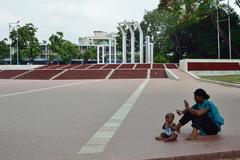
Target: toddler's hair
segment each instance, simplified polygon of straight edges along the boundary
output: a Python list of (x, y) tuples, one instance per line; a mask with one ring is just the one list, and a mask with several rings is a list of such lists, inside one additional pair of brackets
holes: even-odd
[(169, 113), (165, 115), (165, 119), (170, 118), (168, 117), (172, 117), (174, 119), (175, 116), (174, 113)]

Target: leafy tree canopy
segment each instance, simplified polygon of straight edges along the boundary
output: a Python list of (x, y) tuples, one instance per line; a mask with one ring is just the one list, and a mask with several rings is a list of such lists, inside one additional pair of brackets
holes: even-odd
[(4, 63), (3, 62), (3, 59), (9, 57), (9, 47), (8, 47), (6, 42), (7, 40), (8, 39), (3, 39), (5, 40), (0, 41), (0, 64)]
[[(171, 59), (175, 62), (178, 62), (180, 59), (188, 57), (189, 58), (217, 58), (217, 21), (216, 23), (217, 15), (217, 7), (218, 5), (215, 0), (161, 0), (158, 7), (152, 11), (147, 12), (144, 16), (144, 18), (141, 24), (145, 35), (149, 35), (154, 36), (155, 40), (155, 54), (164, 54), (173, 53), (174, 59)], [(232, 43), (233, 58), (240, 58), (239, 45), (240, 47), (240, 30), (239, 17), (235, 11), (231, 8), (230, 10)], [(221, 47), (222, 54), (222, 58), (228, 58), (228, 21), (221, 21), (220, 25)], [(219, 6), (219, 16), (221, 20), (227, 19), (228, 13), (228, 6), (221, 4)]]
[(36, 57), (41, 51), (41, 50), (38, 38), (37, 39), (36, 34), (38, 29), (31, 23), (27, 23), (27, 24), (23, 26), (16, 29), (12, 30), (10, 34), (10, 38), (12, 39), (12, 46), (16, 48), (17, 46), (17, 40), (18, 38), (18, 43), (19, 53), (20, 59), (25, 59), (27, 58), (32, 59)]
[(62, 32), (58, 32), (55, 34), (51, 35), (51, 37), (49, 39), (50, 43), (50, 47), (53, 52), (59, 54), (61, 58), (64, 62), (65, 63), (69, 63), (71, 60), (72, 59), (77, 57), (80, 52), (79, 47), (75, 44), (69, 41), (64, 39), (64, 36)]

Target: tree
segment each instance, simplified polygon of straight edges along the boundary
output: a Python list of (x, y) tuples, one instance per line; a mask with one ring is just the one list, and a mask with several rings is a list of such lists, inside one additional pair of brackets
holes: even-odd
[(236, 3), (239, 8), (240, 8), (240, 0), (236, 0)]
[(63, 63), (68, 63), (72, 60), (71, 59), (78, 57), (77, 56), (80, 52), (79, 47), (75, 44), (69, 41), (64, 39), (64, 36), (62, 32), (57, 32), (57, 33), (52, 35), (49, 39), (50, 43), (50, 47), (53, 52), (59, 54), (62, 59), (65, 62)]
[[(38, 38), (37, 39), (36, 34), (38, 29), (31, 23), (27, 23), (27, 24), (21, 27), (19, 27), (16, 31), (15, 29), (10, 33), (10, 37), (12, 40), (12, 46), (16, 48), (17, 44), (17, 37), (18, 39), (19, 57), (20, 59), (24, 59), (28, 58), (31, 60), (37, 56), (41, 51), (41, 50)], [(18, 37), (17, 35), (18, 33)]]
[[(159, 53), (166, 54), (172, 52), (173, 52), (173, 48), (174, 46), (173, 42), (170, 38), (170, 34), (175, 33), (176, 26), (179, 22), (181, 17), (182, 11), (181, 12), (180, 2), (178, 1), (160, 1), (160, 4), (158, 8), (148, 12), (145, 14), (142, 22), (141, 25), (143, 29), (144, 34), (147, 35), (154, 36), (155, 41), (154, 47), (155, 45), (154, 51), (155, 53)], [(178, 52), (175, 53), (178, 54)]]
[(96, 59), (97, 57), (97, 50), (94, 48), (90, 48), (88, 49), (84, 52), (83, 57), (84, 61), (87, 62), (91, 59)]
[(154, 57), (154, 63), (169, 63), (169, 62), (168, 58), (164, 55), (162, 54), (155, 54)]
[[(196, 0), (161, 0), (158, 8), (153, 10), (146, 13), (141, 24), (145, 35), (150, 35), (155, 37), (155, 47), (154, 49), (155, 53), (159, 53), (164, 54), (173, 53), (174, 62), (178, 62), (180, 59), (188, 57), (189, 58), (217, 58), (217, 26), (216, 19), (217, 6), (216, 1), (212, 0), (204, 0), (200, 1)], [(240, 58), (239, 51), (240, 36), (240, 32), (239, 17), (233, 9), (230, 10), (231, 17), (232, 42), (233, 58)], [(227, 22), (221, 22), (220, 27), (221, 44), (222, 58), (228, 58), (228, 27)], [(219, 5), (219, 13), (220, 19), (226, 19), (227, 17), (228, 6), (224, 5)]]
[(9, 56), (9, 48), (6, 43), (7, 39), (3, 39), (5, 40), (0, 41), (0, 64), (3, 64), (3, 59)]

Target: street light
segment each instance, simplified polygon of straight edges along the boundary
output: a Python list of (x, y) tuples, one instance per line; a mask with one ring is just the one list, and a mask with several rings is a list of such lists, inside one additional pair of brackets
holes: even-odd
[[(229, 58), (232, 59), (232, 51), (231, 36), (231, 26), (230, 11), (230, 5), (229, 0), (228, 1), (228, 12), (227, 10), (228, 17), (227, 19), (221, 20), (221, 22), (228, 21), (229, 39)], [(218, 40), (218, 59), (222, 58), (221, 57), (220, 41), (220, 27), (219, 12), (219, 0), (217, 0), (217, 24)]]
[(219, 0), (217, 0), (217, 30), (218, 44), (218, 59), (221, 59), (221, 49), (220, 46), (221, 48), (220, 43), (220, 26), (219, 22), (220, 24), (219, 19)]
[(11, 51), (12, 47), (11, 49), (11, 42), (12, 44), (11, 39), (10, 33), (11, 31), (11, 24), (9, 22), (9, 57), (10, 65), (12, 65)]
[(19, 44), (19, 39), (18, 30), (20, 26), (19, 23), (21, 22), (19, 21), (15, 22), (13, 22), (9, 23), (9, 40), (10, 54), (10, 64), (12, 64), (11, 49), (12, 49), (11, 46), (11, 41), (10, 43), (11, 35), (11, 30), (12, 28), (16, 28), (17, 35), (17, 39), (16, 37), (17, 41), (17, 45), (16, 43), (17, 47), (16, 45), (17, 51), (17, 64), (19, 64), (19, 48), (18, 50)]
[(230, 12), (230, 5), (229, 0), (228, 1), (228, 21), (229, 35), (229, 58), (232, 59), (232, 50), (231, 37), (231, 25)]
[(19, 37), (18, 30), (20, 26), (19, 24), (20, 22), (21, 21), (17, 21), (17, 31), (16, 29), (17, 35), (17, 65), (21, 64), (19, 62)]

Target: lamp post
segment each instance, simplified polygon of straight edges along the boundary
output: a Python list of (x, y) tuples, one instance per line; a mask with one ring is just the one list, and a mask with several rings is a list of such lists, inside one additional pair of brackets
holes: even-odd
[(229, 35), (229, 58), (232, 59), (232, 50), (231, 37), (231, 25), (230, 12), (230, 5), (229, 0), (228, 1), (228, 21)]
[[(9, 40), (10, 43), (11, 36), (11, 30), (12, 28), (16, 28), (16, 32), (17, 36), (16, 39), (17, 41), (16, 48), (17, 52), (16, 50), (17, 54), (17, 64), (19, 64), (19, 37), (18, 30), (20, 26), (19, 25), (20, 21), (16, 21), (18, 22), (13, 22), (9, 23)], [(11, 49), (11, 42), (10, 44), (9, 42), (10, 49), (10, 64), (12, 64)]]
[(19, 37), (18, 30), (20, 26), (19, 25), (20, 21), (17, 21), (17, 30), (16, 28), (17, 36), (17, 65), (21, 64), (19, 62)]
[(11, 34), (10, 36), (11, 28), (11, 24), (9, 22), (9, 62), (11, 66), (12, 64), (11, 51), (11, 42), (12, 44), (11, 39)]
[(218, 59), (221, 59), (221, 49), (220, 46), (221, 48), (220, 43), (220, 26), (219, 22), (220, 24), (219, 19), (219, 0), (217, 0), (217, 30), (218, 44)]

